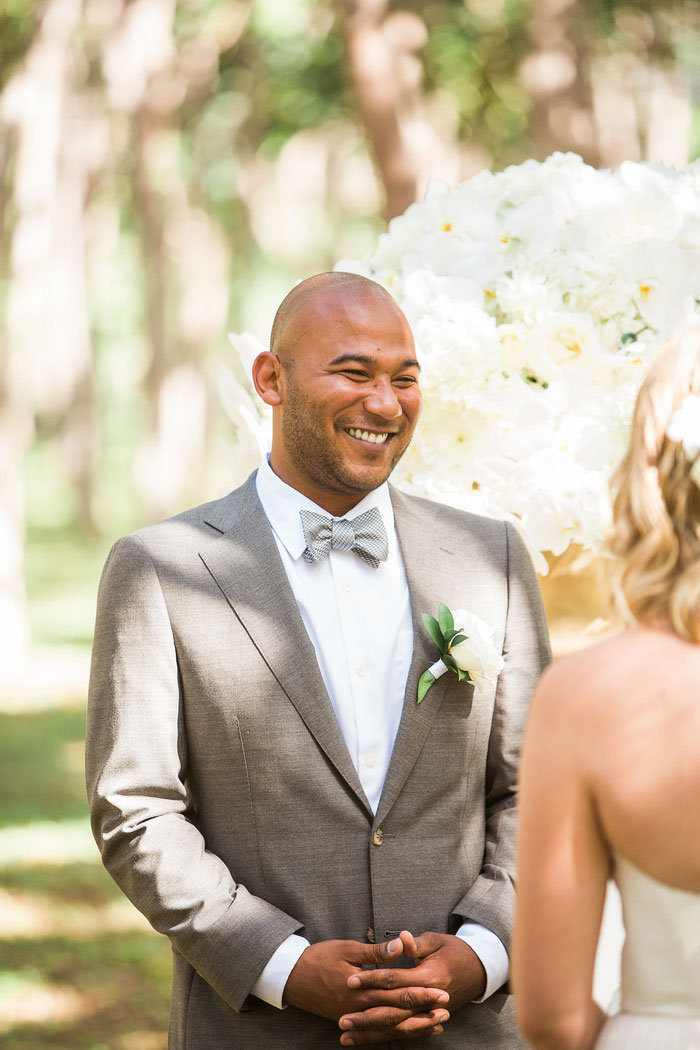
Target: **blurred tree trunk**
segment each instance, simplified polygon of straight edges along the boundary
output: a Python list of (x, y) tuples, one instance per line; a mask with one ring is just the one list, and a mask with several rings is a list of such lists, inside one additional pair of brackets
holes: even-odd
[(585, 21), (583, 10), (586, 0), (532, 0), (532, 16), (528, 32), (532, 45), (531, 53), (520, 66), (520, 78), (532, 99), (530, 130), (536, 159), (543, 160), (556, 150), (577, 152), (589, 163), (596, 166), (600, 161), (590, 93), (586, 72), (590, 60), (591, 44), (582, 28)]
[(36, 418), (45, 421), (58, 436), (68, 482), (76, 493), (80, 520), (84, 530), (92, 527), (92, 493), (96, 444), (91, 338), (87, 297), (86, 216), (90, 182), (104, 161), (103, 119), (86, 84), (88, 63), (82, 48), (83, 0), (46, 0), (24, 58), (4, 84), (0, 105), (5, 155), (12, 141), (12, 186), (3, 197), (3, 224), (11, 244), (8, 261), (7, 340), (2, 352), (1, 372), (3, 485), (0, 500), (3, 534), (2, 588), (5, 607), (13, 606), (14, 630), (0, 628), (3, 644), (9, 643), (15, 656), (28, 641), (23, 578), (24, 517), (23, 462)]
[(29, 630), (24, 579), (24, 548), (25, 532), (23, 460), (33, 432), (33, 417), (31, 409), (19, 388), (17, 362), (11, 354), (11, 343), (6, 337), (0, 341), (0, 672), (25, 661), (29, 648)]
[(67, 478), (76, 485), (83, 524), (91, 525), (91, 491), (95, 440), (92, 403), (92, 351), (87, 306), (85, 209), (96, 143), (84, 81), (87, 62), (81, 50), (82, 3), (78, 0), (48, 0), (24, 61), (6, 85), (3, 94), (4, 119), (14, 130), (17, 141), (13, 191), (14, 223), (8, 303), (8, 336), (24, 374), (30, 403), (36, 414), (63, 431)]
[(14, 166), (11, 209), (14, 222), (11, 241), (7, 306), (7, 341), (2, 360), (3, 435), (4, 440), (2, 500), (3, 556), (2, 583), (4, 614), (13, 616), (13, 626), (0, 628), (2, 641), (16, 657), (29, 640), (24, 602), (23, 565), (24, 526), (22, 468), (35, 412), (56, 420), (70, 413), (78, 390), (85, 391), (90, 368), (90, 348), (85, 297), (83, 224), (84, 188), (79, 134), (69, 115), (74, 64), (73, 41), (81, 23), (82, 7), (80, 0), (47, 0), (23, 62), (6, 82), (0, 103), (4, 133), (12, 136)]
[(533, 0), (529, 33), (533, 50), (520, 67), (521, 81), (532, 97), (530, 130), (536, 158), (543, 159), (556, 150), (573, 150), (596, 167), (614, 167), (626, 160), (651, 160), (681, 166), (687, 164), (691, 113), (690, 78), (673, 65), (673, 48), (663, 4), (653, 14), (620, 5), (609, 33), (623, 33), (626, 47), (609, 44), (586, 0)]
[(385, 194), (384, 217), (388, 220), (401, 213), (423, 193), (428, 177), (435, 176), (457, 181), (461, 176), (456, 123), (446, 119), (438, 101), (431, 109), (423, 88), (423, 67), (417, 53), (427, 41), (428, 33), (425, 23), (417, 13), (403, 10), (390, 10), (389, 0), (344, 0), (347, 49), (350, 71), (360, 115), (373, 150)]
[[(134, 204), (140, 227), (140, 243), (144, 269), (145, 314), (151, 360), (143, 383), (149, 406), (149, 425), (145, 440), (147, 446), (157, 446), (160, 427), (160, 395), (170, 366), (169, 361), (175, 358), (177, 348), (168, 343), (166, 312), (167, 308), (168, 262), (165, 247), (165, 220), (166, 202), (161, 200), (151, 169), (156, 158), (158, 142), (158, 130), (153, 125), (147, 111), (142, 107), (135, 116), (133, 127), (135, 165), (133, 175)], [(156, 475), (157, 467), (140, 487), (148, 505), (151, 516), (161, 517), (166, 513)], [(151, 474), (151, 470), (147, 469), (141, 473)]]
[(131, 79), (141, 86), (131, 99), (131, 137), (134, 161), (131, 173), (132, 202), (140, 231), (140, 242), (144, 271), (145, 311), (150, 357), (144, 385), (149, 405), (148, 428), (136, 457), (136, 481), (151, 518), (172, 513), (196, 488), (205, 466), (208, 392), (200, 358), (212, 339), (219, 336), (226, 319), (230, 254), (221, 231), (203, 211), (191, 203), (181, 167), (179, 109), (186, 98), (208, 96), (218, 72), (219, 47), (231, 46), (232, 38), (243, 29), (250, 5), (238, 10), (236, 24), (221, 38), (203, 33), (187, 41), (183, 54), (178, 53), (174, 32), (175, 0), (137, 0), (124, 10), (124, 20), (131, 24), (131, 35), (142, 26), (152, 32), (140, 32), (139, 75)]
[(406, 107), (405, 90), (399, 62), (400, 57), (384, 30), (384, 23), (389, 8), (388, 0), (344, 0), (347, 16), (347, 42), (351, 73), (357, 96), (358, 103), (375, 156), (386, 194), (385, 218), (389, 219), (401, 213), (416, 200), (419, 171), (406, 142), (405, 123)]

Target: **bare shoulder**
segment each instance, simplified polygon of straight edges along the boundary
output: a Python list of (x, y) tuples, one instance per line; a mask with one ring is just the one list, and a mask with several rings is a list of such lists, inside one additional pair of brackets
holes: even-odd
[(642, 627), (635, 627), (579, 652), (566, 656), (550, 667), (541, 678), (534, 701), (551, 715), (561, 713), (567, 722), (576, 724), (580, 719), (587, 726), (600, 727), (620, 719), (627, 720), (632, 709), (638, 711), (648, 705), (657, 710), (664, 707), (660, 702), (672, 689), (677, 702), (682, 700), (689, 680), (700, 672), (700, 649), (669, 633)]
[(563, 659), (542, 677), (533, 705), (533, 736), (548, 742), (550, 750), (591, 792), (607, 842), (615, 849), (658, 878), (696, 890), (700, 880), (700, 841), (694, 831), (700, 786), (700, 648), (670, 633), (638, 626), (596, 646)]
[[(683, 755), (700, 770), (700, 716), (697, 683), (700, 678), (700, 649), (669, 633), (643, 628), (635, 628), (555, 662), (542, 676), (534, 694), (529, 734), (549, 743), (595, 793), (612, 789), (646, 795), (653, 787), (654, 776), (664, 777), (663, 764), (672, 755)], [(689, 739), (687, 727), (695, 726), (699, 732)]]
[(540, 679), (533, 699), (533, 711), (546, 719), (564, 723), (574, 729), (580, 719), (589, 726), (592, 717), (605, 719), (610, 713), (609, 694), (617, 695), (615, 683), (624, 673), (625, 665), (635, 660), (626, 635), (620, 635), (564, 657), (549, 666)]

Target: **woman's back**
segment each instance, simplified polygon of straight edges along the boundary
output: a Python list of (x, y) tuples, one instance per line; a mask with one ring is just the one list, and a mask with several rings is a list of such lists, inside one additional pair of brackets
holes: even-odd
[[(660, 355), (639, 391), (627, 450), (614, 476), (612, 551), (620, 558), (621, 588), (629, 614), (639, 625), (587, 651), (569, 657), (546, 673), (537, 688), (524, 744), (521, 768), (521, 829), (518, 848), (519, 894), (513, 950), (513, 978), (519, 1022), (537, 1050), (700, 1050), (700, 612), (700, 326), (682, 335)], [(627, 936), (623, 959), (621, 1013), (608, 1020), (592, 998), (593, 970), (607, 883), (612, 873), (620, 886)]]
[[(515, 928), (521, 951), (550, 923), (555, 931), (536, 949), (543, 971), (555, 976), (567, 994), (546, 1009), (553, 1016), (566, 1009), (565, 996), (584, 1004), (589, 994), (607, 876), (614, 876), (620, 889), (627, 937), (622, 960), (622, 1013), (607, 1021), (593, 1040), (600, 1018), (587, 1011), (580, 1019), (573, 1013), (571, 1037), (561, 1023), (547, 1020), (545, 1031), (538, 1031), (539, 1005), (527, 1024), (526, 1034), (536, 1047), (594, 1047), (601, 1050), (700, 1050), (700, 733), (700, 648), (667, 632), (637, 626), (586, 651), (569, 656), (546, 672), (539, 684), (526, 739), (522, 788), (527, 797), (522, 816), (520, 900), (523, 905)], [(530, 996), (537, 1003), (548, 1000), (547, 984), (533, 976), (540, 991)], [(556, 1042), (550, 1042), (550, 1025), (554, 1027)], [(520, 983), (527, 971), (520, 962)]]
[(700, 649), (672, 634), (638, 627), (584, 655), (597, 667), (589, 676), (576, 658), (574, 667), (561, 671), (580, 675), (574, 705), (582, 704), (581, 692), (587, 679), (597, 694), (591, 698), (591, 720), (587, 720), (581, 706), (575, 719), (588, 723), (579, 727), (584, 737), (600, 729), (598, 749), (585, 744), (588, 760), (581, 773), (588, 778), (603, 833), (612, 854), (614, 877), (620, 891), (626, 936), (621, 965), (621, 1015), (606, 1022), (595, 1050), (617, 1050), (645, 1045), (658, 1037), (664, 1050), (675, 1040), (684, 1050), (700, 1044), (700, 839)]
[(618, 854), (660, 882), (700, 894), (700, 648), (670, 633), (638, 626), (607, 642), (569, 658), (550, 672), (560, 680), (554, 685), (561, 702), (565, 703), (580, 773), (589, 785), (603, 834), (612, 853)]

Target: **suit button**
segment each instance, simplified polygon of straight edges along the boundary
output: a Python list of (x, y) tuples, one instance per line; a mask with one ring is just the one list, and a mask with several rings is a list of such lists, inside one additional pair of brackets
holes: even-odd
[(381, 826), (374, 831), (372, 838), (372, 844), (376, 846), (380, 846), (383, 842), (384, 838), (384, 833)]
[(366, 932), (366, 942), (372, 944), (376, 943), (375, 931), (373, 927), (369, 926)]

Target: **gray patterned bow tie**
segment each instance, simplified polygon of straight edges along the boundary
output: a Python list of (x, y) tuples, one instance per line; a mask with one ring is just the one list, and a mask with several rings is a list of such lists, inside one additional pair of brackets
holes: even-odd
[(378, 567), (380, 561), (386, 560), (388, 553), (388, 539), (381, 515), (377, 507), (371, 509), (350, 520), (344, 518), (337, 520), (306, 510), (300, 510), (300, 516), (307, 546), (302, 555), (310, 563), (317, 563), (327, 556), (331, 550), (351, 551), (362, 560), (374, 568)]

